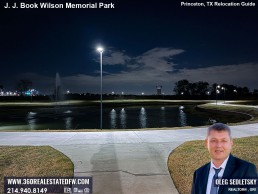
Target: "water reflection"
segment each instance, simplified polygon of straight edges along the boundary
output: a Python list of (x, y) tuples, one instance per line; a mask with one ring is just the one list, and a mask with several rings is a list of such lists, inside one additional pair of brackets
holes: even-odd
[(126, 112), (124, 108), (122, 108), (120, 112), (120, 120), (121, 128), (126, 129)]
[(35, 130), (36, 128), (37, 123), (37, 119), (35, 118), (37, 113), (35, 112), (28, 112), (27, 117), (28, 126), (30, 130)]
[(116, 127), (116, 117), (117, 117), (115, 109), (112, 109), (110, 113), (110, 127), (111, 129), (115, 129)]
[(28, 125), (30, 130), (35, 130), (36, 128), (37, 123), (37, 119), (32, 119), (28, 120)]
[(164, 127), (166, 126), (166, 111), (165, 107), (161, 107), (161, 112), (160, 117), (161, 115), (160, 123), (161, 121), (161, 126)]
[[(189, 125), (194, 126), (201, 125), (208, 120), (200, 118), (195, 115), (188, 114), (187, 112), (184, 112), (185, 108), (178, 108), (181, 106), (168, 106), (162, 105), (160, 106), (149, 106), (145, 108), (141, 106), (122, 108), (124, 107), (108, 108), (104, 109), (103, 122), (103, 127), (107, 129), (131, 129), (142, 128), (173, 127), (185, 126)], [(38, 108), (30, 111), (22, 110), (16, 111), (9, 115), (4, 115), (3, 119), (1, 113), (0, 120), (1, 126), (9, 125), (24, 125), (28, 130), (51, 129), (83, 129), (81, 128), (93, 129), (99, 127), (99, 108), (88, 108), (82, 107), (70, 108), (69, 109), (65, 108)], [(59, 113), (54, 113), (56, 109)]]
[(142, 107), (140, 111), (140, 117), (139, 115), (140, 123), (140, 127), (142, 128), (146, 128), (146, 122), (147, 118), (146, 111), (144, 107)]
[(73, 127), (72, 126), (72, 122), (73, 118), (71, 117), (66, 117), (65, 119), (64, 117), (65, 123), (65, 129), (72, 129)]
[(179, 111), (179, 125), (182, 126), (186, 126), (187, 124), (187, 120), (185, 112), (181, 109)]

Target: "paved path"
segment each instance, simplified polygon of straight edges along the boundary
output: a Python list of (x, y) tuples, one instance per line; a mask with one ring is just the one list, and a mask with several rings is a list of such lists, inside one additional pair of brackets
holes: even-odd
[[(231, 104), (229, 103), (234, 103), (234, 101), (226, 101), (226, 103), (219, 101), (221, 102), (217, 102), (217, 105), (224, 106), (232, 106), (239, 107), (254, 108), (258, 108), (258, 106), (256, 105), (251, 105), (237, 104)], [(209, 103), (212, 104), (216, 105), (216, 103)]]
[[(77, 176), (93, 176), (93, 189), (95, 194), (176, 194), (178, 193), (171, 180), (167, 167), (167, 160), (170, 153), (174, 148), (186, 141), (193, 140), (201, 140), (205, 138), (206, 128), (202, 128), (175, 130), (141, 131), (107, 132), (0, 132), (0, 145), (49, 145), (66, 154), (73, 161), (75, 168), (73, 173)], [(251, 124), (247, 125), (231, 126), (233, 137), (241, 137), (258, 135), (258, 124)]]

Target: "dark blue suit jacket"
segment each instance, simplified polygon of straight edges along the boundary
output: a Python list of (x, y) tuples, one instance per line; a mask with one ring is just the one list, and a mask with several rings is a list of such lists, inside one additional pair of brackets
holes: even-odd
[[(240, 159), (235, 157), (230, 154), (224, 173), (222, 178), (234, 178), (238, 179), (243, 178), (257, 178), (257, 171), (255, 165), (246, 161)], [(209, 173), (210, 167), (210, 162), (209, 162), (195, 171), (193, 179), (192, 188), (191, 194), (206, 194), (206, 190)], [(220, 186), (219, 189), (218, 194), (240, 194), (247, 193), (247, 192), (228, 191), (228, 187), (226, 187)], [(257, 191), (249, 192), (248, 193), (251, 194), (257, 194), (258, 192), (258, 187), (257, 189), (256, 187)]]

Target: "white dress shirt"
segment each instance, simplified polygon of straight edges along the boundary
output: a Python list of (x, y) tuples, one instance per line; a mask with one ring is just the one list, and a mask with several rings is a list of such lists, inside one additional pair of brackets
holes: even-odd
[(211, 161), (209, 174), (208, 179), (206, 191), (206, 194), (210, 194), (211, 186), (213, 177), (215, 174), (215, 170), (213, 168), (219, 169), (220, 168), (222, 168), (218, 174), (218, 177), (221, 178), (223, 176), (225, 168), (229, 158), (229, 155), (220, 166), (218, 168), (216, 167), (215, 166), (212, 161)]

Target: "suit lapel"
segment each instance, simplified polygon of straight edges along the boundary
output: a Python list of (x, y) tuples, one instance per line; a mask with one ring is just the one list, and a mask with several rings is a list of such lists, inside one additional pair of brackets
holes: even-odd
[(223, 178), (229, 178), (233, 172), (235, 167), (235, 157), (230, 154), (226, 167), (223, 175)]
[(204, 183), (202, 180), (203, 184), (202, 187), (203, 185), (202, 194), (206, 194), (207, 186), (208, 179), (210, 168), (210, 164), (209, 162), (206, 166), (206, 168), (205, 168), (203, 173)]
[[(225, 171), (224, 171), (222, 179), (223, 178), (228, 178), (232, 176), (230, 175), (234, 172), (235, 166), (235, 157), (230, 154), (229, 157), (228, 161), (226, 165)], [(219, 188), (218, 194), (221, 194), (222, 192), (225, 188), (223, 186)]]

